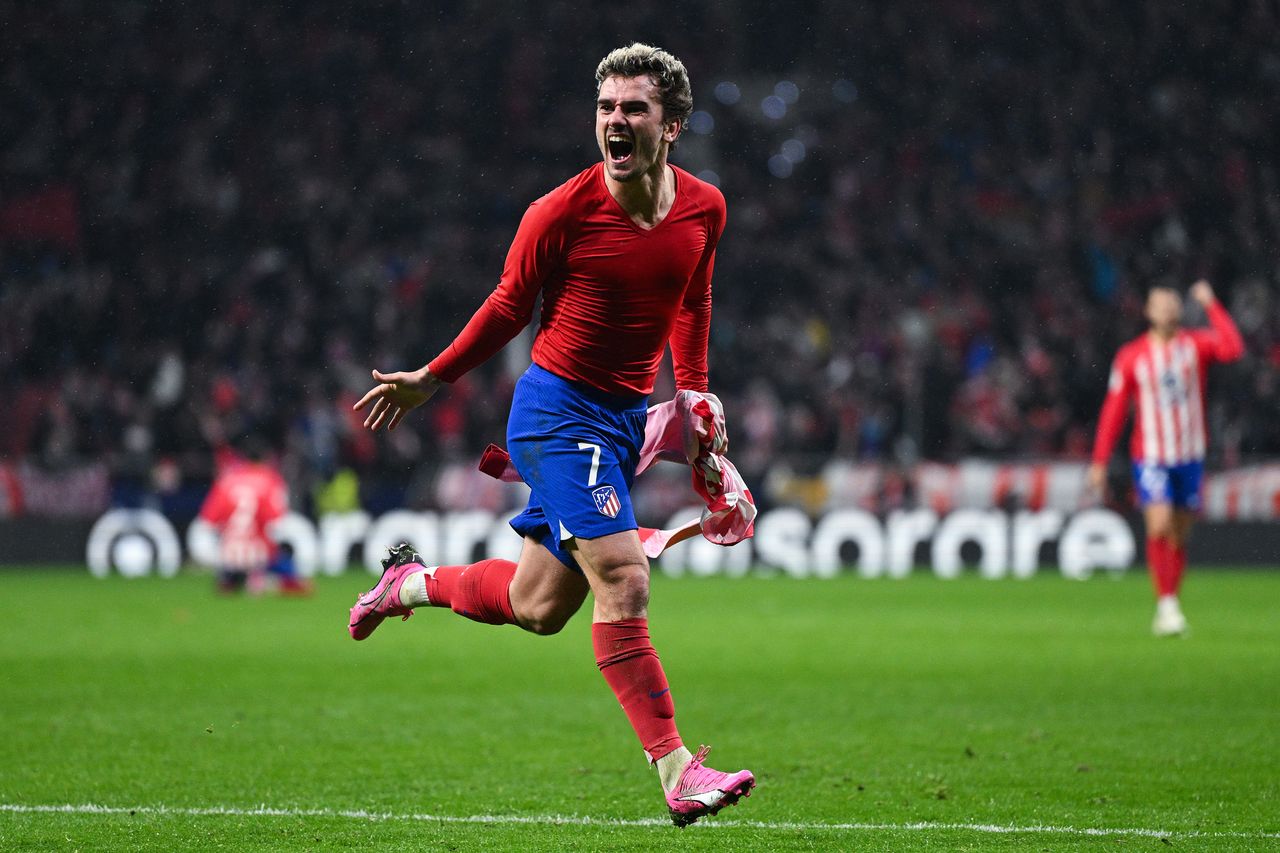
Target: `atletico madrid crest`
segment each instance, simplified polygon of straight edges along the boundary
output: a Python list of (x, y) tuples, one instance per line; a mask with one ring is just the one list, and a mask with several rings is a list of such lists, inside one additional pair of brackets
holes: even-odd
[(613, 486), (606, 485), (591, 491), (597, 509), (600, 513), (610, 518), (616, 518), (621, 508), (620, 501)]

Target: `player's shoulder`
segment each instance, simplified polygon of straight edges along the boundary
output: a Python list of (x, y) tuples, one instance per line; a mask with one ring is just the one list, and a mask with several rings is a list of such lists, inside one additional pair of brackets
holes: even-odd
[(581, 214), (584, 210), (598, 205), (603, 197), (604, 190), (601, 172), (603, 164), (598, 163), (585, 169), (537, 199), (530, 205), (530, 209), (539, 208), (549, 214)]
[(701, 179), (689, 172), (677, 166), (670, 166), (676, 174), (682, 191), (692, 203), (705, 211), (714, 219), (723, 222), (726, 214), (726, 205), (724, 197), (719, 188), (707, 181)]
[(559, 234), (567, 235), (573, 231), (603, 203), (603, 181), (599, 174), (602, 163), (584, 170), (530, 203), (524, 214), (522, 228), (544, 236)]
[(1183, 328), (1178, 331), (1176, 338), (1176, 342), (1185, 344), (1188, 343), (1195, 345), (1212, 340), (1215, 336), (1214, 330), (1208, 328)]
[(1117, 353), (1115, 360), (1117, 364), (1124, 365), (1131, 365), (1137, 356), (1146, 350), (1148, 342), (1146, 333), (1132, 339), (1121, 346)]

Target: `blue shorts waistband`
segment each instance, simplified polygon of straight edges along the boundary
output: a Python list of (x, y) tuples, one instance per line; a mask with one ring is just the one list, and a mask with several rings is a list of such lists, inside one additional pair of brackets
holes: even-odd
[(599, 405), (618, 412), (638, 410), (646, 410), (648, 406), (649, 394), (633, 395), (620, 395), (609, 393), (582, 382), (565, 378), (535, 363), (531, 363), (525, 374), (537, 380), (559, 384)]

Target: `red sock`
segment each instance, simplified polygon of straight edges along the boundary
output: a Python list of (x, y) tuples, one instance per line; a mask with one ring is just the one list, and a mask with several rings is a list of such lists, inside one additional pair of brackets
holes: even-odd
[(1177, 585), (1172, 576), (1171, 567), (1171, 543), (1165, 538), (1153, 538), (1147, 538), (1146, 549), (1148, 567), (1157, 596), (1176, 595)]
[(1168, 548), (1167, 564), (1169, 568), (1169, 578), (1172, 594), (1178, 594), (1182, 578), (1185, 571), (1187, 561), (1185, 544), (1174, 545), (1170, 544)]
[(618, 699), (650, 760), (655, 761), (683, 745), (674, 721), (674, 706), (669, 685), (657, 654), (650, 641), (646, 618), (592, 624), (592, 636), (597, 665)]
[(489, 559), (467, 566), (442, 566), (436, 569), (434, 576), (427, 576), (427, 596), (432, 606), (449, 607), (458, 614), (478, 622), (497, 625), (517, 624), (510, 601), (509, 588), (517, 566), (509, 560)]

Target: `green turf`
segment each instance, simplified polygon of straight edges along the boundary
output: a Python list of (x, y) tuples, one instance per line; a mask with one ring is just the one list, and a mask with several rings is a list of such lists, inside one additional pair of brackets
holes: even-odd
[[(748, 579), (656, 580), (651, 628), (674, 688), (682, 731), (692, 741), (712, 741), (714, 767), (752, 766), (761, 781), (754, 797), (703, 826), (554, 825), (551, 815), (632, 821), (664, 817), (663, 801), (622, 714), (595, 669), (585, 614), (550, 639), (472, 623), (446, 612), (426, 611), (357, 645), (345, 635), (346, 610), (367, 575), (322, 580), (312, 600), (228, 599), (213, 596), (208, 577), (95, 581), (82, 571), (0, 571), (0, 727), (0, 805), (84, 804), (143, 809), (136, 814), (0, 813), (0, 849), (183, 849), (858, 850), (1280, 849), (1280, 572), (1198, 572), (1185, 590), (1193, 637), (1160, 641), (1149, 636), (1150, 592), (1140, 573), (1079, 583), (1044, 574), (1031, 581), (939, 581), (922, 574), (903, 581)], [(1163, 830), (1170, 836), (988, 833), (962, 828), (900, 828), (913, 822)], [(364, 810), (394, 815), (378, 821), (338, 815), (193, 815), (153, 810), (264, 806), (294, 810)], [(528, 825), (453, 823), (411, 816), (530, 816)], [(899, 828), (820, 828), (835, 824), (892, 824)]]

